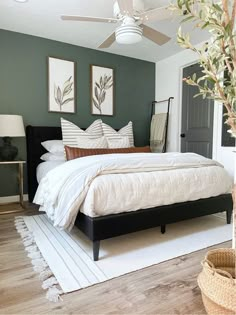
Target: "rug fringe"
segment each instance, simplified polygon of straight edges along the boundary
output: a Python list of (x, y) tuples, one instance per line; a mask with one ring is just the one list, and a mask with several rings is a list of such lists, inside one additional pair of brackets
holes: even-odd
[(40, 251), (35, 242), (34, 236), (32, 232), (28, 228), (22, 216), (17, 216), (19, 217), (15, 217), (15, 226), (17, 231), (20, 235), (22, 239), (25, 249), (28, 253), (28, 257), (30, 258), (35, 272), (39, 273), (39, 278), (42, 282), (43, 280), (42, 289), (47, 290), (46, 297), (49, 301), (55, 302), (62, 301), (61, 295), (64, 293), (58, 286), (59, 285), (57, 280), (50, 269), (48, 265), (44, 259)]
[(58, 284), (58, 283), (57, 279), (53, 276), (49, 278), (44, 281), (43, 282), (42, 288), (44, 289), (48, 289), (54, 285)]
[(44, 266), (33, 266), (34, 271), (40, 274), (41, 274), (41, 271), (42, 273), (45, 269), (45, 267)]
[(39, 277), (41, 281), (44, 281), (52, 276), (53, 276), (53, 274), (51, 270), (50, 269), (50, 268), (47, 269), (41, 272)]
[(35, 245), (30, 245), (32, 246), (28, 246), (27, 250), (29, 253), (36, 252), (38, 249), (39, 248)]
[(55, 286), (49, 288), (46, 294), (46, 298), (50, 301), (54, 302), (58, 302), (59, 300), (63, 301), (61, 297), (61, 296), (63, 293), (63, 291), (59, 289)]
[(40, 251), (37, 251), (33, 252), (29, 252), (27, 256), (32, 259), (37, 259), (41, 257), (41, 252)]

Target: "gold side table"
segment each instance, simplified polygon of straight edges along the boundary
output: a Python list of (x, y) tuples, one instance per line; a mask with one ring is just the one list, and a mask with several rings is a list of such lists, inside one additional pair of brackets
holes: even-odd
[[(27, 161), (20, 160), (18, 161), (0, 161), (0, 165), (17, 165), (18, 163), (18, 175), (17, 180), (18, 178), (19, 192), (19, 202), (21, 206), (23, 209), (25, 208), (23, 196), (23, 167), (26, 162)], [(2, 212), (1, 210), (0, 214), (13, 213), (17, 212), (21, 212), (22, 210), (22, 209), (20, 210), (4, 211)]]

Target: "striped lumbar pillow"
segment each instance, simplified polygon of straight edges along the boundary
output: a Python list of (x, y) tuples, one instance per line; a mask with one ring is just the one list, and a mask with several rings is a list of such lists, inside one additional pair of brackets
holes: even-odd
[(132, 123), (131, 120), (129, 123), (118, 131), (114, 130), (113, 128), (106, 124), (102, 122), (102, 127), (104, 135), (107, 138), (114, 139), (119, 138), (122, 136), (127, 136), (129, 139), (130, 146), (133, 147), (134, 145), (134, 140)]
[(114, 154), (136, 153), (151, 153), (150, 147), (149, 146), (143, 147), (134, 147), (126, 148), (106, 149), (86, 149), (71, 147), (65, 146), (66, 156), (67, 160), (71, 160), (74, 159), (93, 155)]
[(92, 139), (99, 138), (103, 136), (102, 126), (102, 122), (101, 120), (97, 120), (92, 123), (85, 131), (80, 128), (74, 124), (62, 118), (61, 119), (61, 126), (62, 130), (63, 144), (69, 146), (73, 147), (77, 147), (77, 141), (78, 138), (85, 139), (87, 138)]

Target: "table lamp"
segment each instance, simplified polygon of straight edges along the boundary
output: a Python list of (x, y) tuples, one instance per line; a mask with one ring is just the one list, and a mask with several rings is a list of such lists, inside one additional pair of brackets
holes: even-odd
[(14, 146), (11, 145), (11, 137), (23, 137), (25, 136), (25, 132), (24, 127), (22, 116), (18, 115), (0, 115), (0, 135), (3, 139), (3, 145), (0, 149), (0, 159), (3, 161), (13, 161), (16, 157), (18, 153), (18, 149)]

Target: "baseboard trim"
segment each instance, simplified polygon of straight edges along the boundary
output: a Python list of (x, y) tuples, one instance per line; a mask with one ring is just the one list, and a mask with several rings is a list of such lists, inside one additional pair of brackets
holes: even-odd
[[(14, 202), (19, 202), (19, 195), (14, 195), (16, 196), (12, 196), (0, 197), (0, 204), (2, 204)], [(23, 197), (24, 201), (28, 201), (28, 194), (24, 194)]]

